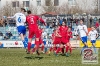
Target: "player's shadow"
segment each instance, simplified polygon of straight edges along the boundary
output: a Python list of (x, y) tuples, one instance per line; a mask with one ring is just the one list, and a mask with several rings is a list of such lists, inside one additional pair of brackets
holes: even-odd
[(67, 56), (64, 54), (59, 54), (62, 56)]
[(30, 59), (34, 59), (34, 58), (30, 56), (31, 57), (25, 57), (23, 58)]
[(38, 59), (40, 59), (38, 60), (45, 58), (43, 57), (38, 57), (40, 56), (34, 58)]
[(29, 57), (25, 57), (23, 58), (30, 59), (36, 59), (40, 60), (44, 58), (45, 57), (35, 56), (37, 57), (31, 56), (27, 56)]

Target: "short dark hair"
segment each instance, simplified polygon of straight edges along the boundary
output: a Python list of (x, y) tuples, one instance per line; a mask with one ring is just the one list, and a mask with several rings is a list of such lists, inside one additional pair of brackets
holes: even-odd
[(21, 11), (27, 12), (26, 11), (24, 8), (21, 8)]
[(26, 12), (29, 14), (31, 14), (31, 11), (29, 10)]

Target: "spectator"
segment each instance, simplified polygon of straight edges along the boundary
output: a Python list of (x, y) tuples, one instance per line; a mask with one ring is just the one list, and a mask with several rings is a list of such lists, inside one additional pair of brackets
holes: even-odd
[(12, 26), (16, 26), (16, 24), (15, 20), (11, 19), (9, 21), (9, 25)]
[(98, 20), (95, 24), (95, 26), (98, 32), (99, 32), (99, 25), (100, 27)]
[(76, 21), (76, 26), (78, 26), (78, 19), (74, 20)]
[(9, 30), (4, 37), (5, 40), (10, 39), (10, 38), (12, 35), (12, 34)]
[(94, 26), (97, 20), (97, 17), (95, 17), (94, 20)]
[(0, 22), (0, 27), (3, 27), (4, 24), (2, 23), (4, 23), (4, 19), (1, 19)]
[(99, 19), (99, 24), (100, 22), (100, 17)]
[(59, 20), (60, 24), (61, 25), (63, 21), (60, 17), (60, 22)]
[(65, 18), (63, 18), (63, 21), (66, 23), (67, 22)]
[(91, 16), (90, 21), (90, 28), (92, 25), (93, 20)]
[(0, 36), (3, 36), (3, 34), (0, 30)]
[(67, 25), (70, 25), (70, 22), (71, 18), (67, 18)]

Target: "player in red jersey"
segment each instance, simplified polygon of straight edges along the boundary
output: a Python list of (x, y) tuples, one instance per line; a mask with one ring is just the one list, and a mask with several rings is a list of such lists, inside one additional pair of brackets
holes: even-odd
[(61, 37), (62, 35), (61, 42), (62, 44), (66, 44), (66, 34), (68, 30), (68, 28), (65, 23), (64, 21), (62, 24), (62, 26), (60, 26), (59, 31), (60, 29)]
[(55, 31), (54, 34), (55, 38), (54, 36), (53, 42), (53, 46), (54, 52), (58, 53), (60, 51), (57, 51), (57, 44), (61, 44), (61, 35), (59, 29), (61, 27), (58, 26)]
[(49, 55), (51, 51), (53, 51), (51, 50), (56, 51), (56, 45), (54, 43), (55, 35), (54, 35), (56, 30), (55, 31), (54, 29), (51, 37), (53, 45), (53, 46), (49, 48), (51, 49), (49, 49), (48, 53)]
[(41, 52), (44, 53), (44, 45), (42, 37), (42, 33), (44, 30), (42, 27), (41, 29), (39, 25), (39, 43), (41, 46)]
[(53, 46), (51, 46), (47, 53), (48, 54), (50, 54), (52, 50), (55, 51), (53, 50), (57, 50), (53, 48), (56, 47), (54, 43), (53, 45), (55, 37), (54, 33), (55, 35), (55, 29), (54, 29), (51, 37)]
[(45, 24), (44, 20), (43, 20), (39, 17), (36, 15), (31, 14), (31, 13), (30, 9), (28, 12), (27, 10), (28, 16), (27, 15), (26, 20), (28, 24), (29, 31), (29, 35), (28, 48), (28, 52), (26, 53), (30, 54), (31, 46), (32, 39), (35, 34), (36, 39), (34, 40), (36, 40), (35, 43), (36, 44), (35, 47), (34, 47), (38, 55), (39, 55), (38, 48), (39, 50), (39, 33), (37, 21), (40, 20), (40, 22), (44, 23), (45, 26)]
[(66, 41), (66, 35), (68, 28), (65, 23), (64, 21), (61, 26), (59, 28), (60, 33), (61, 37), (60, 42), (62, 43), (58, 44), (61, 46), (58, 48), (57, 47), (57, 52), (56, 50), (55, 55), (57, 55), (57, 53), (61, 51), (63, 55), (64, 53), (64, 46), (67, 42)]
[(70, 51), (70, 55), (72, 52), (72, 50), (70, 42), (70, 38), (72, 38), (72, 32), (70, 27), (69, 27), (67, 32), (66, 35), (67, 39), (66, 37), (67, 44), (66, 42), (66, 56), (68, 57), (69, 56), (68, 51), (69, 49)]
[(66, 41), (67, 35), (66, 34), (68, 30), (68, 28), (65, 23), (64, 21), (62, 24), (63, 25), (59, 27), (61, 28), (59, 29), (61, 33), (62, 38), (61, 39), (61, 49), (63, 55), (64, 53), (64, 45), (68, 42)]
[[(41, 44), (41, 50), (43, 54), (44, 52), (44, 45), (43, 41), (42, 36), (43, 29), (41, 28), (39, 27), (41, 26), (38, 26), (39, 36), (39, 47)], [(35, 48), (33, 48), (32, 53), (35, 51)], [(36, 40), (35, 41), (36, 43)]]

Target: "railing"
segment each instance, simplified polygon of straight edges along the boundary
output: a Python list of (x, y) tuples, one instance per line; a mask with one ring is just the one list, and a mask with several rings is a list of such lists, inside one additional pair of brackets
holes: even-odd
[[(10, 39), (7, 40), (21, 40), (21, 39), (18, 34), (17, 28), (15, 27), (11, 27), (7, 26), (9, 27), (0, 27), (0, 30), (3, 34), (3, 36), (0, 36), (0, 40), (4, 40), (4, 37), (8, 30), (9, 31), (12, 33), (12, 37), (11, 35)], [(53, 32), (53, 28), (46, 28), (45, 31), (47, 34), (47, 38), (48, 40)], [(28, 32), (27, 30), (26, 36), (28, 36)], [(73, 28), (74, 31), (75, 27), (75, 25)], [(70, 40), (75, 40), (73, 38)], [(98, 41), (100, 38), (99, 36)]]

